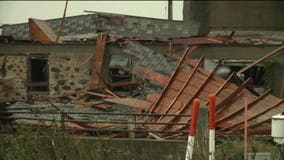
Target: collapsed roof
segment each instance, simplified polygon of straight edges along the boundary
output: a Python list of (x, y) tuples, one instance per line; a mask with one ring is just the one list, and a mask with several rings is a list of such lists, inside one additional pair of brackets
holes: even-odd
[[(103, 31), (116, 37), (116, 38), (127, 37), (146, 39), (161, 39), (176, 38), (172, 42), (178, 44), (187, 45), (191, 46), (184, 53), (183, 57), (170, 58), (142, 45), (134, 42), (128, 42), (123, 49), (123, 53), (136, 58), (138, 60), (131, 72), (138, 77), (140, 77), (140, 81), (149, 81), (157, 86), (161, 86), (162, 90), (150, 90), (147, 94), (147, 99), (129, 97), (123, 98), (119, 97), (114, 94), (106, 97), (101, 97), (101, 101), (129, 106), (139, 110), (145, 110), (149, 113), (158, 114), (191, 114), (191, 106), (193, 99), (199, 98), (203, 104), (207, 105), (210, 93), (217, 95), (217, 108), (216, 112), (217, 120), (217, 131), (221, 134), (239, 134), (244, 128), (244, 122), (243, 118), (244, 110), (244, 98), (248, 98), (248, 110), (249, 114), (248, 119), (249, 130), (251, 134), (258, 135), (269, 134), (271, 127), (271, 116), (284, 112), (284, 105), (282, 100), (274, 96), (270, 95), (268, 91), (260, 95), (256, 95), (249, 90), (246, 86), (250, 83), (250, 79), (242, 81), (241, 85), (234, 84), (231, 80), (235, 75), (233, 74), (226, 79), (219, 77), (216, 73), (220, 68), (221, 61), (210, 69), (211, 73), (202, 66), (204, 62), (205, 56), (200, 57), (199, 62), (195, 62), (188, 59), (191, 53), (198, 49), (197, 45), (202, 44), (222, 44), (231, 42), (231, 37), (207, 38), (185, 38), (177, 39), (180, 37), (189, 37), (197, 34), (198, 25), (194, 23), (188, 28), (188, 24), (177, 21), (170, 21), (137, 17), (116, 15), (92, 14), (90, 15), (76, 16), (66, 18), (61, 40), (77, 40), (83, 38), (97, 38), (97, 47), (96, 56), (93, 68), (100, 70), (102, 66), (104, 50), (106, 46), (106, 38), (96, 33)], [(168, 130), (176, 131), (186, 129), (191, 119), (190, 117), (166, 117), (161, 115), (154, 118), (149, 118), (143, 119), (143, 122), (149, 122), (157, 124), (146, 124), (142, 129), (159, 131)], [(20, 24), (16, 25), (4, 25), (2, 34), (6, 36), (11, 36), (17, 39), (30, 39), (27, 24)], [(96, 72), (94, 71), (90, 77), (91, 81), (90, 89), (95, 89), (99, 84), (100, 78), (100, 71)], [(56, 19), (47, 21), (54, 31), (59, 25), (60, 19)], [(158, 134), (158, 136), (164, 138), (169, 136), (169, 134)], [(171, 125), (174, 123), (184, 123), (178, 127)], [(118, 65), (122, 68), (126, 67), (125, 62)], [(125, 68), (128, 72), (129, 68)], [(152, 91), (156, 91), (153, 95)]]

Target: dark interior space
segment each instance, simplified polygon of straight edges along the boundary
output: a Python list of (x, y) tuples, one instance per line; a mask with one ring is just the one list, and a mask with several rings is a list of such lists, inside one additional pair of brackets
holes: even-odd
[(46, 82), (48, 81), (47, 68), (47, 59), (45, 58), (32, 58), (31, 60), (30, 58), (31, 74), (31, 82)]
[[(110, 69), (111, 75), (111, 81), (114, 82), (130, 81), (132, 78), (130, 73), (119, 68), (112, 68)], [(130, 91), (131, 93), (132, 87), (133, 86), (124, 86), (120, 87), (113, 87), (113, 90), (116, 91)]]
[(28, 86), (28, 90), (31, 91), (48, 91), (48, 57), (46, 56), (31, 56), (29, 59), (29, 75), (28, 79), (29, 81)]
[[(245, 80), (249, 78), (249, 77), (252, 78), (253, 82), (252, 85), (255, 87), (263, 87), (264, 85), (264, 81), (263, 77), (265, 72), (263, 66), (256, 66), (252, 67), (249, 71), (245, 72), (244, 73), (244, 78)], [(236, 72), (237, 72), (243, 68), (242, 66), (229, 66), (231, 70), (231, 71)]]

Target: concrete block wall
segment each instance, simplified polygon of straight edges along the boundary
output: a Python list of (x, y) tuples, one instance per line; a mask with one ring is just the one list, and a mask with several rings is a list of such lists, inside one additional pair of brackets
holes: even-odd
[(232, 31), (233, 30), (248, 30), (253, 31), (258, 30), (275, 31), (282, 31), (284, 27), (283, 15), (284, 13), (284, 1), (196, 1), (190, 0), (192, 1), (184, 1), (184, 5), (183, 12), (184, 21), (192, 21), (192, 20), (200, 22), (200, 34), (205, 34), (212, 30)]
[(13, 36), (14, 39), (24, 40), (28, 40), (30, 39), (29, 34), (29, 27), (28, 23), (20, 23), (22, 24), (10, 25), (4, 25), (2, 29), (2, 33), (1, 35)]
[(7, 84), (15, 88), (13, 92), (7, 92), (1, 95), (3, 97), (0, 99), (5, 99), (5, 101), (23, 101), (27, 100), (27, 90), (26, 86), (27, 78), (27, 57), (25, 56), (17, 56), (12, 55), (8, 56), (1, 56), (0, 61), (1, 66), (3, 65), (4, 61), (6, 61), (4, 69), (5, 75), (0, 74), (0, 79)]
[[(97, 16), (99, 15), (92, 14), (88, 15), (83, 15), (70, 17), (66, 17), (63, 30), (61, 35), (63, 39), (68, 40), (66, 39), (73, 40), (83, 38), (95, 38), (98, 31), (104, 31), (110, 34), (115, 35), (119, 37), (136, 37), (142, 39), (157, 39), (155, 38), (165, 39), (177, 37), (186, 37), (193, 36), (197, 35), (199, 28), (199, 23), (193, 22), (171, 21), (160, 19), (120, 15), (115, 15), (115, 17), (107, 16), (103, 18)], [(12, 36), (16, 39), (21, 39), (29, 40), (29, 32), (28, 23), (23, 23), (21, 24), (7, 25), (3, 25), (2, 28), (3, 28), (2, 35)], [(61, 22), (61, 19), (51, 19), (46, 21), (50, 26), (53, 30), (56, 33)]]

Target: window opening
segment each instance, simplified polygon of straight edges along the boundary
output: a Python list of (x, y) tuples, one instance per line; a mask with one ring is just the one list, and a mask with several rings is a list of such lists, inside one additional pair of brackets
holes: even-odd
[(28, 72), (28, 91), (48, 91), (49, 86), (48, 82), (49, 78), (48, 69), (48, 56), (46, 55), (30, 55), (28, 59), (28, 63), (29, 67)]

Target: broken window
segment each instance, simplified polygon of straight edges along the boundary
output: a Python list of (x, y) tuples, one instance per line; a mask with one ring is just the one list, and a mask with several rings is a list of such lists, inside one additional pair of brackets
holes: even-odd
[[(111, 56), (110, 67), (110, 71), (111, 81), (112, 83), (117, 82), (122, 82), (131, 81), (132, 79), (132, 75), (130, 71), (132, 65), (132, 61), (131, 58), (120, 55), (113, 55)], [(113, 87), (113, 90), (116, 91), (128, 91), (132, 92), (132, 86), (116, 86), (118, 87)]]
[[(243, 77), (244, 79), (248, 79), (249, 77), (252, 78), (253, 82), (252, 83), (253, 87), (262, 87), (264, 84), (263, 78), (264, 72), (265, 74), (264, 67), (262, 66), (256, 66), (252, 67), (249, 71), (245, 72), (244, 71)], [(229, 69), (230, 67), (231, 71), (236, 72), (240, 71), (243, 67), (241, 66), (235, 66), (229, 65)]]
[[(271, 68), (270, 71), (263, 63), (255, 66), (254, 66), (247, 71), (239, 75), (241, 79), (245, 80), (249, 78), (253, 79), (252, 80), (252, 84), (249, 86), (251, 87), (257, 91), (257, 93), (263, 93), (265, 89), (266, 88), (268, 87), (267, 82), (265, 75), (265, 73), (267, 77), (267, 73), (271, 72)], [(234, 72), (236, 73), (242, 69), (249, 64), (253, 63), (253, 60), (224, 60), (223, 62), (228, 69), (232, 72)], [(214, 62), (218, 62), (220, 60), (214, 60)], [(270, 86), (269, 88), (271, 88)]]
[(28, 56), (28, 91), (48, 91), (49, 86), (48, 79), (49, 81), (48, 70), (48, 55), (38, 55), (34, 54)]

